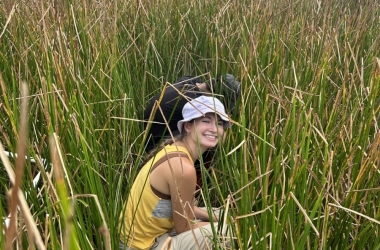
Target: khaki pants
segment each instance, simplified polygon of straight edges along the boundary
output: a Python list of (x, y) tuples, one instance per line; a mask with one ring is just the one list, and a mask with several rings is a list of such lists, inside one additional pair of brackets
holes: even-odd
[[(154, 244), (150, 250), (195, 250), (212, 249), (212, 237), (213, 235), (211, 226), (210, 224), (205, 226), (199, 227), (193, 230), (190, 230), (180, 234), (176, 234), (174, 231), (166, 233), (156, 238)], [(134, 250), (126, 246), (120, 241), (119, 249), (122, 250)], [(217, 223), (214, 223), (215, 229), (217, 228)]]
[[(211, 224), (200, 227), (196, 228), (197, 229), (187, 231), (183, 233), (176, 235), (177, 234), (166, 233), (156, 238), (156, 241), (151, 250), (185, 250), (212, 249), (212, 240), (213, 235), (212, 231)], [(217, 228), (217, 223), (214, 223), (215, 231)]]

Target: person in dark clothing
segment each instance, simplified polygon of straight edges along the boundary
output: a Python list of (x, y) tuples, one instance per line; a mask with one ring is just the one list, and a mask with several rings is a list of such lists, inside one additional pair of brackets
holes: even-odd
[[(234, 110), (236, 102), (240, 94), (240, 81), (239, 83), (232, 74), (227, 74), (215, 79), (205, 80), (201, 77), (185, 76), (180, 78), (173, 84), (165, 88), (162, 93), (158, 94), (151, 99), (144, 111), (144, 129), (148, 130), (147, 140), (145, 144), (145, 151), (148, 152), (157, 147), (166, 139), (171, 138), (170, 131), (174, 137), (179, 134), (177, 127), (177, 122), (183, 119), (182, 114), (182, 109), (186, 103), (202, 95), (213, 95), (222, 101), (228, 113), (232, 114)], [(207, 170), (214, 155), (211, 149), (202, 154), (202, 160)], [(202, 186), (200, 167), (200, 163), (198, 160), (195, 164), (197, 170), (198, 186)]]
[[(176, 126), (178, 121), (182, 119), (182, 108), (187, 102), (204, 94), (214, 95), (218, 98), (221, 99), (229, 113), (232, 113), (234, 109), (236, 101), (240, 93), (240, 82), (236, 81), (235, 77), (229, 73), (224, 76), (206, 81), (200, 77), (186, 76), (180, 78), (172, 85), (163, 90), (164, 94), (160, 93), (153, 97), (147, 106), (144, 111), (144, 121), (151, 121), (144, 123), (144, 129), (149, 128), (147, 141), (145, 151), (149, 152), (155, 147), (159, 145), (163, 138), (167, 138), (170, 137), (170, 131), (175, 136), (179, 134)], [(160, 102), (161, 95), (162, 97)]]

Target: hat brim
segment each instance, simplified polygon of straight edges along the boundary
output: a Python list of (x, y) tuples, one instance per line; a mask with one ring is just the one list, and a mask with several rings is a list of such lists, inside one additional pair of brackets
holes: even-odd
[[(182, 131), (183, 123), (193, 121), (191, 120), (197, 119), (205, 115), (206, 114), (201, 114), (197, 117), (193, 117), (190, 119), (184, 119), (177, 122), (177, 127), (179, 132), (182, 133)], [(218, 114), (217, 114), (224, 122), (223, 127), (225, 128), (229, 128), (233, 125), (232, 124), (229, 119)], [(214, 112), (207, 112), (210, 113), (216, 113)]]

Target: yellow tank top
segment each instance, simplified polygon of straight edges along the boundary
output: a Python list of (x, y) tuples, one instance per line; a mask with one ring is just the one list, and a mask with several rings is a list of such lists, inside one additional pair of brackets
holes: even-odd
[(171, 200), (161, 199), (152, 191), (149, 180), (149, 175), (153, 165), (167, 154), (174, 152), (184, 152), (192, 162), (191, 156), (185, 147), (177, 146), (167, 145), (142, 167), (133, 184), (126, 203), (120, 218), (119, 224), (121, 233), (120, 240), (133, 249), (149, 249), (154, 243), (155, 238), (173, 229), (174, 225), (172, 217), (172, 211)]

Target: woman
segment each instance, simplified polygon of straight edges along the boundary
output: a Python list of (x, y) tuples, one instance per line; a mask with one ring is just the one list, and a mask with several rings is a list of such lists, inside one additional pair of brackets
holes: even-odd
[[(147, 135), (147, 140), (145, 143), (145, 151), (149, 152), (167, 138), (171, 138), (171, 135), (176, 136), (180, 133), (177, 128), (178, 121), (182, 119), (182, 110), (184, 106), (188, 101), (203, 95), (217, 95), (230, 115), (234, 112), (235, 104), (240, 95), (240, 88), (241, 84), (232, 74), (225, 74), (217, 76), (214, 80), (209, 78), (211, 77), (208, 73), (203, 76), (184, 76), (175, 81), (173, 84), (163, 89), (163, 91), (155, 95), (149, 102), (144, 111), (143, 120), (147, 122), (142, 123)], [(198, 160), (194, 162), (197, 172), (197, 188), (202, 187), (203, 181), (201, 171), (200, 162), (203, 162), (203, 166), (208, 170), (214, 157), (216, 156), (214, 150), (207, 150)]]
[[(177, 125), (180, 135), (175, 141), (159, 150), (142, 168), (135, 181), (130, 192), (121, 220), (121, 239), (120, 249), (170, 249), (174, 250), (193, 249), (205, 249), (211, 242), (212, 231), (207, 212), (193, 205), (197, 179), (194, 163), (207, 149), (214, 148), (223, 137), (225, 128), (231, 125), (222, 103), (217, 98), (201, 96), (185, 104), (182, 111), (183, 119), (179, 121)], [(174, 228), (175, 234), (171, 238), (169, 234)]]

